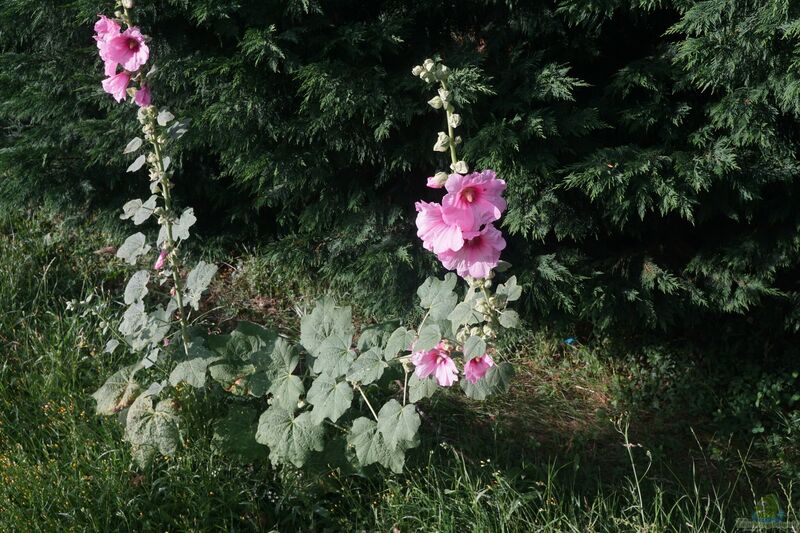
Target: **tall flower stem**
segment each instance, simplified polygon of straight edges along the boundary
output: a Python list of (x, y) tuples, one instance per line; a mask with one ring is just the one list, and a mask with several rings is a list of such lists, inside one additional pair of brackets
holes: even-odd
[[(448, 136), (450, 140), (449, 145), (452, 165), (455, 165), (458, 161), (458, 159), (455, 144), (455, 131), (451, 124), (452, 106), (450, 103), (446, 103), (443, 107), (445, 111), (446, 119), (448, 130)], [(449, 92), (446, 82), (442, 80), (441, 82), (442, 89)]]
[(154, 164), (160, 176), (160, 188), (164, 204), (165, 214), (164, 225), (166, 233), (167, 256), (170, 264), (175, 291), (175, 297), (178, 308), (180, 327), (184, 350), (187, 357), (189, 340), (188, 327), (183, 300), (183, 284), (179, 272), (180, 266), (175, 249), (175, 242), (173, 236), (171, 185), (164, 167), (163, 157), (158, 135), (155, 135), (150, 141), (156, 156)]

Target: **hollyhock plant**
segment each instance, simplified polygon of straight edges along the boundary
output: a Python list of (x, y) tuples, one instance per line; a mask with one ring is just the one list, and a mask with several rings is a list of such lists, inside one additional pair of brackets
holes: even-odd
[(458, 226), (445, 223), (442, 216), (442, 208), (439, 204), (427, 202), (416, 202), (416, 208), (418, 212), (416, 223), (418, 230), (417, 235), (423, 242), (423, 246), (430, 251), (439, 254), (449, 250), (458, 251), (464, 246), (464, 234)]
[(492, 357), (485, 353), (484, 355), (470, 359), (464, 364), (464, 371), (465, 377), (470, 383), (474, 384), (484, 377), (487, 372), (494, 364)]
[(437, 347), (427, 351), (420, 351), (413, 354), (410, 361), (415, 365), (415, 375), (420, 379), (424, 379), (433, 374), (436, 381), (440, 386), (449, 387), (458, 380), (458, 369), (443, 344), (440, 343)]
[(498, 264), (501, 251), (505, 248), (506, 243), (500, 231), (489, 223), (476, 235), (465, 240), (462, 247), (458, 250), (447, 250), (437, 255), (445, 268), (456, 271), (459, 276), (480, 279), (488, 278), (491, 272)]
[(467, 175), (451, 174), (445, 183), (445, 187), (448, 192), (442, 200), (444, 222), (456, 225), (467, 231), (476, 229), (481, 225), (493, 222), (499, 219), (506, 208), (506, 201), (502, 198), (502, 194), (506, 187), (505, 180), (497, 179), (495, 172), (491, 170), (485, 170), (479, 173), (475, 172)]
[(130, 74), (125, 71), (110, 76), (102, 82), (102, 86), (105, 91), (113, 96), (118, 103), (126, 99), (127, 93), (127, 89), (131, 79)]
[[(135, 27), (130, 27), (120, 34), (114, 36), (105, 41), (104, 49), (105, 61), (115, 65), (120, 64), (124, 70), (135, 72), (149, 60), (149, 48), (145, 42), (145, 38), (139, 29)], [(101, 48), (101, 58), (103, 51)]]

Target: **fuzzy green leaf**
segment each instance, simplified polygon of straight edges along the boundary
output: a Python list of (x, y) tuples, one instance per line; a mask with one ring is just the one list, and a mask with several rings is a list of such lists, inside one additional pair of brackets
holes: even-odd
[(377, 429), (377, 424), (372, 420), (362, 417), (355, 420), (347, 438), (348, 445), (354, 449), (359, 463), (363, 466), (378, 463), (398, 474), (402, 472), (405, 459), (405, 448), (401, 446), (389, 446), (382, 435)]
[(146, 254), (150, 250), (150, 246), (146, 242), (146, 238), (143, 233), (139, 232), (128, 237), (116, 253), (116, 257), (124, 260), (131, 265), (135, 264), (139, 256)]
[(123, 213), (119, 218), (123, 220), (131, 219), (135, 225), (139, 225), (146, 221), (151, 216), (155, 210), (157, 205), (157, 196), (153, 195), (144, 202), (139, 199), (132, 200), (123, 205)]
[(217, 266), (201, 260), (190, 272), (187, 277), (185, 292), (186, 304), (191, 306), (195, 310), (199, 310), (199, 303), (203, 293), (208, 287), (217, 271)]
[(124, 292), (124, 304), (129, 305), (141, 301), (146, 295), (148, 292), (147, 285), (150, 279), (150, 272), (145, 270), (140, 270), (133, 275), (129, 281)]
[(487, 347), (485, 341), (481, 337), (475, 336), (471, 336), (464, 342), (463, 351), (465, 360), (467, 360), (484, 355), (486, 352)]
[(388, 365), (383, 359), (383, 351), (378, 345), (363, 353), (358, 356), (358, 357), (352, 364), (347, 374), (347, 380), (351, 382), (359, 382), (364, 385), (372, 383), (380, 379)]
[(396, 357), (398, 353), (411, 350), (411, 346), (415, 337), (415, 332), (399, 326), (391, 335), (386, 344), (384, 351), (384, 357), (386, 361), (390, 361)]
[(175, 386), (184, 381), (191, 386), (197, 388), (205, 387), (207, 370), (209, 365), (221, 359), (221, 358), (201, 345), (193, 342), (189, 347), (189, 359), (179, 362), (172, 371), (169, 377), (169, 381), (172, 386)]
[(135, 172), (142, 168), (146, 162), (146, 157), (143, 153), (135, 159), (127, 169), (126, 172)]
[(441, 341), (442, 337), (439, 326), (435, 324), (430, 324), (425, 326), (420, 330), (419, 337), (414, 344), (413, 349), (415, 351), (424, 351), (432, 349)]
[(314, 408), (311, 413), (312, 417), (317, 423), (321, 423), (326, 417), (335, 423), (349, 408), (353, 398), (353, 389), (348, 383), (343, 381), (337, 383), (334, 378), (326, 375), (321, 375), (315, 379), (310, 388), (306, 399)]
[(448, 273), (443, 280), (431, 277), (426, 280), (419, 288), (417, 292), (420, 299), (420, 304), (424, 309), (429, 309), (431, 319), (435, 320), (439, 320), (447, 318), (454, 308), (457, 302), (458, 298), (453, 290), (456, 285), (457, 279), (454, 274)]
[(439, 388), (437, 384), (431, 376), (424, 379), (420, 379), (415, 375), (412, 374), (408, 382), (409, 391), (408, 392), (410, 402), (415, 403), (425, 398), (431, 397)]
[(96, 401), (96, 413), (99, 415), (112, 415), (130, 406), (133, 402), (141, 388), (135, 380), (135, 375), (142, 366), (138, 364), (122, 368), (109, 377), (105, 383), (96, 391), (91, 395)]
[(342, 337), (337, 335), (333, 335), (325, 339), (319, 346), (317, 353), (317, 357), (313, 365), (313, 371), (318, 374), (322, 373), (327, 374), (333, 377), (339, 377), (345, 375), (355, 359), (355, 355), (351, 349), (352, 336)]
[(309, 412), (305, 412), (295, 417), (292, 411), (278, 406), (273, 405), (260, 416), (256, 433), (256, 441), (269, 447), (270, 451), (269, 457), (272, 463), (276, 465), (288, 462), (299, 468), (306, 462), (311, 452), (324, 450), (324, 427), (313, 420)]
[(140, 465), (146, 464), (156, 452), (166, 456), (174, 456), (177, 450), (179, 442), (179, 425), (180, 419), (175, 401), (171, 398), (163, 399), (154, 405), (153, 395), (143, 394), (132, 404), (127, 415), (124, 439), (131, 443), (133, 450), (133, 456)]
[(487, 372), (485, 376), (474, 384), (465, 379), (460, 381), (460, 386), (467, 397), (477, 400), (484, 400), (488, 395), (503, 393), (507, 392), (514, 374), (514, 366), (506, 362), (503, 362), (490, 368)]
[(378, 418), (377, 427), (388, 445), (394, 447), (403, 442), (414, 442), (416, 438), (421, 421), (414, 404), (409, 404), (402, 406), (397, 400), (391, 399), (382, 407), (378, 414)]
[(301, 322), (301, 344), (311, 355), (316, 357), (321, 344), (329, 337), (334, 335), (343, 338), (351, 338), (354, 332), (350, 307), (341, 308), (336, 306), (333, 300), (329, 298), (322, 298), (312, 312), (302, 317)]

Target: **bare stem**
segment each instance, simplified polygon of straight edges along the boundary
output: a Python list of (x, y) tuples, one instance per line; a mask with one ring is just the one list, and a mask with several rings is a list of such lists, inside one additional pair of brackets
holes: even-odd
[(378, 421), (378, 417), (376, 412), (369, 401), (365, 394), (361, 388), (358, 384), (355, 384), (354, 387), (357, 391), (358, 390), (365, 402), (368, 406), (372, 414), (376, 421)]

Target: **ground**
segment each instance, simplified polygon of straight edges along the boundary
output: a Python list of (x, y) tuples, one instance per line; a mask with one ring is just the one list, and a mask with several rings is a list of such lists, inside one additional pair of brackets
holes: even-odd
[[(642, 373), (604, 346), (570, 343), (548, 331), (528, 329), (504, 345), (518, 370), (511, 392), (484, 402), (473, 402), (454, 392), (423, 404), (423, 443), (410, 456), (406, 473), (399, 476), (375, 469), (368, 478), (334, 472), (318, 477), (291, 470), (276, 471), (265, 461), (245, 465), (214, 452), (206, 418), (221, 398), (212, 391), (187, 399), (183, 406), (188, 422), (182, 453), (141, 470), (133, 465), (116, 420), (96, 417), (90, 395), (124, 358), (103, 353), (105, 321), (120, 309), (113, 298), (127, 274), (107, 248), (120, 238), (90, 221), (75, 222), (42, 214), (5, 213), (0, 226), (0, 531), (425, 531), (732, 531), (735, 519), (751, 517), (757, 499), (775, 493), (788, 521), (798, 520), (796, 486), (781, 460), (763, 453), (758, 436), (721, 430), (714, 420), (679, 402), (635, 402)], [(294, 308), (309, 304), (311, 297), (295, 285), (267, 283), (258, 257), (245, 255), (225, 269), (212, 294), (213, 326), (224, 329), (242, 316), (295, 335), (298, 321)]]

